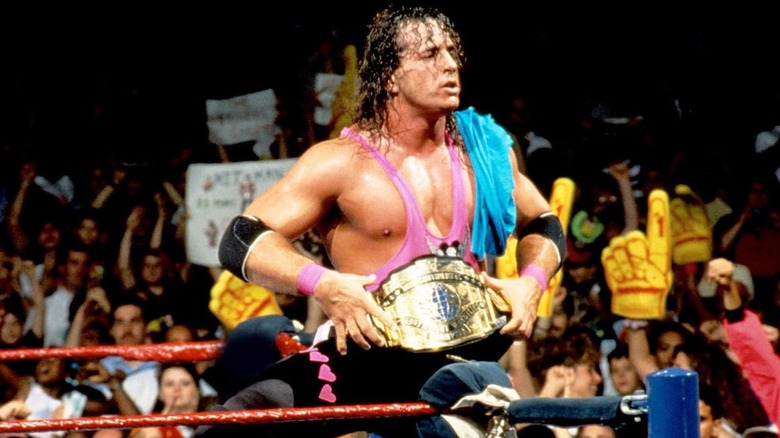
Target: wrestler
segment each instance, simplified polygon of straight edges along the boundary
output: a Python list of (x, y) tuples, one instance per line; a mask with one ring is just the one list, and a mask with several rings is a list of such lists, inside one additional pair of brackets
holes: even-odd
[[(330, 321), (320, 329), (313, 348), (288, 357), (271, 366), (257, 381), (224, 403), (224, 409), (400, 402), (417, 400), (419, 389), (436, 370), (458, 359), (481, 361), (498, 361), (513, 340), (531, 336), (540, 297), (565, 256), (563, 230), (540, 191), (519, 171), (509, 135), (489, 117), (469, 109), (459, 111), (463, 57), (459, 36), (448, 17), (433, 8), (401, 7), (379, 11), (370, 26), (360, 65), (360, 92), (354, 125), (344, 129), (340, 137), (311, 146), (280, 181), (258, 196), (229, 226), (220, 243), (220, 262), (236, 275), (274, 291), (303, 296), (313, 295)], [(385, 437), (414, 435), (413, 422), (398, 421), (341, 422), (263, 426), (265, 436), (334, 436), (355, 430), (372, 430)], [(501, 255), (512, 232), (518, 236), (517, 261), (521, 276), (511, 279), (493, 279), (484, 273), (487, 254)], [(335, 269), (326, 269), (300, 254), (289, 241), (312, 228), (319, 233)], [(451, 320), (453, 333), (434, 333), (447, 325), (432, 325), (431, 320)], [(224, 436), (216, 428), (199, 428), (199, 436)], [(409, 322), (416, 307), (421, 313), (416, 328)], [(481, 334), (476, 338), (465, 335), (476, 330)], [(241, 430), (231, 430), (229, 436), (241, 435)], [(261, 437), (259, 429), (246, 433)]]

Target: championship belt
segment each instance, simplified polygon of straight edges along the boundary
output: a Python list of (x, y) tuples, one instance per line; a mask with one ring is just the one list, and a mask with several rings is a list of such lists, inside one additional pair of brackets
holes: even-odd
[(434, 351), (457, 346), (484, 338), (505, 324), (508, 319), (502, 314), (511, 312), (508, 302), (497, 292), (486, 287), (480, 275), (468, 264), (460, 258), (426, 255), (415, 259), (409, 264), (394, 270), (373, 295), (378, 304), (389, 314), (399, 327), (399, 331), (390, 331), (376, 317), (371, 320), (390, 347), (398, 346), (411, 351)]

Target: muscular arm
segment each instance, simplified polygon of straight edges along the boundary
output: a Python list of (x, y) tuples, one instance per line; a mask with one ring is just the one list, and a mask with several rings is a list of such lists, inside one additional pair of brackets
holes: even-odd
[[(535, 264), (541, 266), (548, 275), (548, 278), (552, 277), (557, 270), (560, 262), (559, 255), (554, 243), (548, 239), (538, 234), (529, 234), (521, 238), (518, 242), (516, 255), (518, 270), (522, 270), (526, 265)], [(543, 214), (551, 211), (550, 205), (533, 183), (523, 174), (516, 172), (516, 178), (514, 196), (518, 211), (518, 231), (522, 232), (523, 227), (527, 226), (531, 221)]]
[[(513, 195), (517, 209), (517, 234), (519, 238), (516, 254), (518, 271), (522, 273), (524, 268), (534, 265), (542, 270), (540, 274), (546, 282), (555, 274), (565, 254), (560, 254), (556, 244), (548, 238), (535, 232), (528, 234), (523, 232), (524, 228), (534, 226), (534, 221), (545, 213), (551, 213), (550, 205), (531, 180), (518, 171), (514, 152), (510, 150), (510, 158), (513, 167), (515, 183)], [(532, 335), (539, 304), (544, 288), (540, 282), (531, 275), (522, 274), (517, 279), (496, 279), (486, 278), (487, 285), (502, 292), (509, 301), (512, 308), (512, 316), (509, 322), (501, 329), (501, 333), (520, 338), (528, 338)]]
[[(246, 276), (251, 281), (276, 292), (298, 295), (297, 278), (303, 267), (313, 262), (290, 243), (293, 239), (315, 226), (333, 209), (345, 186), (353, 182), (350, 163), (356, 156), (355, 149), (343, 139), (335, 139), (315, 145), (300, 157), (294, 166), (281, 180), (255, 199), (243, 214), (255, 217), (273, 231), (262, 234), (251, 247), (245, 261)], [(348, 335), (360, 346), (367, 349), (372, 345), (368, 341), (380, 346), (384, 345), (384, 340), (369, 321), (367, 314), (376, 315), (387, 327), (395, 327), (395, 323), (371, 298), (364, 287), (374, 281), (374, 277), (326, 270), (315, 284), (313, 296), (334, 325), (337, 341), (337, 347), (342, 354), (346, 354), (346, 339)]]
[(280, 293), (297, 294), (296, 282), (297, 274), (303, 266), (311, 262), (309, 258), (300, 253), (290, 242), (297, 237), (316, 225), (329, 209), (333, 206), (340, 191), (340, 167), (344, 165), (341, 158), (333, 157), (339, 153), (333, 149), (338, 147), (329, 142), (314, 146), (301, 156), (293, 167), (282, 179), (256, 198), (243, 213), (243, 215), (256, 217), (275, 232), (262, 235), (251, 251), (246, 262), (246, 273), (249, 280)]

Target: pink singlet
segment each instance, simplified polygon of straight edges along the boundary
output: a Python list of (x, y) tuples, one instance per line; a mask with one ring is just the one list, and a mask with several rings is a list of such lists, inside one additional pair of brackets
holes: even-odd
[(461, 257), (479, 272), (479, 266), (475, 256), (469, 251), (470, 245), (470, 236), (469, 227), (467, 222), (468, 214), (465, 201), (463, 180), (460, 170), (458, 149), (452, 145), (451, 137), (447, 136), (447, 146), (450, 154), (453, 195), (453, 222), (448, 235), (443, 237), (436, 236), (427, 229), (425, 221), (413, 192), (405, 182), (395, 167), (364, 138), (349, 128), (344, 128), (341, 134), (359, 142), (363, 148), (370, 152), (384, 169), (398, 190), (405, 205), (407, 222), (405, 239), (400, 249), (389, 261), (375, 271), (377, 280), (365, 288), (370, 291), (375, 291), (383, 280), (395, 269), (408, 263), (419, 256), (432, 254)]

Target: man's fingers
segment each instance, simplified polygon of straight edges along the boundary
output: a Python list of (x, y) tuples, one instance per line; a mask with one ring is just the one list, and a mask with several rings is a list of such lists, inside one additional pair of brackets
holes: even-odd
[(347, 325), (347, 330), (348, 334), (359, 346), (365, 350), (371, 349), (370, 343), (366, 339), (364, 335), (363, 329), (370, 329), (367, 327), (359, 327), (355, 320), (350, 320)]
[(336, 347), (338, 351), (342, 355), (346, 355), (347, 351), (347, 347), (346, 338), (348, 334), (345, 325), (342, 323), (338, 324), (334, 324), (334, 328), (336, 337)]
[(484, 272), (480, 272), (480, 276), (481, 276), (486, 286), (492, 289), (496, 290), (500, 290), (501, 288), (498, 283), (498, 279), (496, 279), (490, 276), (486, 272), (482, 271)]
[[(366, 312), (375, 317), (386, 327), (391, 330), (398, 330), (397, 324), (389, 315), (375, 300), (372, 292), (369, 296), (366, 297)], [(367, 276), (363, 276), (361, 281), (364, 286), (371, 284), (376, 280), (375, 273)], [(363, 330), (364, 334), (367, 331)], [(363, 325), (361, 321), (360, 325)]]
[(502, 335), (508, 335), (513, 337), (517, 337), (516, 335), (518, 331), (519, 327), (519, 320), (512, 319), (499, 330)]
[(361, 284), (364, 286), (368, 285), (372, 283), (376, 280), (376, 276), (375, 274), (371, 274), (366, 276), (361, 276)]

